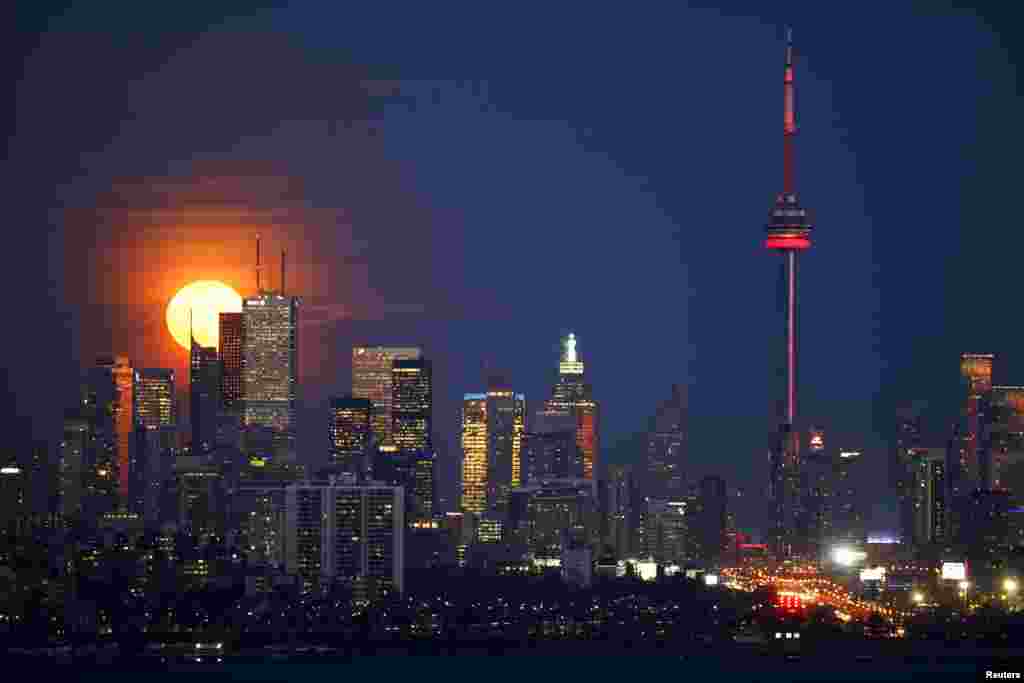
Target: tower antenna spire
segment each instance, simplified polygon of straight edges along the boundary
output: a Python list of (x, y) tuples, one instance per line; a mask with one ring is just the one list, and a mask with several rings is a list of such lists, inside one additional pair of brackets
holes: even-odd
[(788, 195), (795, 192), (793, 140), (797, 130), (795, 116), (795, 92), (793, 54), (792, 27), (786, 26), (786, 43), (784, 77), (784, 183), (783, 192)]
[(285, 282), (286, 254), (286, 250), (282, 248), (281, 253), (281, 266), (280, 282), (281, 296), (285, 296)]
[(256, 234), (256, 268), (257, 290), (257, 294), (262, 294), (261, 275), (261, 244), (260, 235)]

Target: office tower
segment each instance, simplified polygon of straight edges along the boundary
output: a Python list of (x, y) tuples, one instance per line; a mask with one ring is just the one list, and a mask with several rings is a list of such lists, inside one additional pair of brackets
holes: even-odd
[(174, 412), (175, 396), (175, 384), (174, 371), (170, 369), (147, 368), (135, 370), (132, 391), (134, 426), (146, 429), (154, 429), (174, 425), (176, 421)]
[(371, 454), (373, 406), (370, 400), (347, 396), (331, 398), (329, 403), (330, 421), (331, 466), (341, 471), (361, 474), (365, 473), (368, 467), (367, 461)]
[(377, 445), (392, 446), (391, 434), (393, 427), (392, 403), (393, 399), (393, 368), (395, 361), (418, 360), (422, 357), (422, 349), (418, 347), (357, 346), (352, 349), (352, 396), (372, 401), (374, 406), (374, 437)]
[[(978, 437), (979, 485), (982, 490), (991, 491), (1009, 489), (1008, 473), (1016, 462), (1024, 461), (1024, 387), (992, 386), (989, 392), (983, 395), (979, 403)], [(1018, 495), (1020, 490), (1014, 490)]]
[(27, 520), (31, 516), (30, 503), (30, 486), (29, 471), (12, 453), (0, 460), (0, 535), (15, 536), (20, 536), (24, 530)]
[(683, 565), (693, 553), (689, 552), (689, 546), (696, 546), (689, 528), (694, 511), (690, 501), (684, 500), (668, 501), (664, 500), (646, 499), (643, 515), (643, 538), (642, 553), (662, 565), (674, 564)]
[(836, 494), (835, 459), (834, 455), (826, 452), (810, 453), (801, 464), (802, 488), (804, 492), (805, 530), (808, 556), (814, 558), (827, 558), (833, 541), (834, 531)]
[(520, 466), (519, 459), (524, 427), (525, 396), (514, 392), (503, 378), (494, 375), (489, 380), (489, 388), (486, 394), (465, 394), (462, 421), (463, 478), (462, 497), (462, 511), (479, 513), (488, 512), (501, 516), (507, 511), (509, 491), (519, 484)]
[(708, 564), (717, 563), (721, 558), (726, 545), (726, 535), (728, 524), (728, 503), (726, 483), (723, 478), (716, 476), (706, 476), (700, 480), (697, 504), (697, 509), (692, 530), (699, 549), (698, 558)]
[(461, 443), (462, 447), (462, 483), (461, 510), (468, 513), (483, 513), (487, 508), (488, 453), (489, 440), (487, 398), (487, 394), (465, 394), (462, 413)]
[(521, 458), (521, 485), (526, 486), (556, 479), (583, 479), (582, 460), (577, 449), (575, 422), (572, 416), (556, 415), (547, 415), (541, 410), (537, 415), (531, 427), (531, 431), (524, 434), (522, 441)]
[(685, 426), (686, 418), (686, 402), (683, 386), (673, 385), (671, 398), (661, 403), (650, 422), (647, 438), (647, 450), (646, 454), (647, 478), (645, 493), (649, 497), (663, 499), (680, 497), (684, 491), (684, 466), (686, 442)]
[(435, 455), (431, 450), (399, 450), (394, 447), (382, 447), (374, 456), (372, 471), (372, 480), (403, 489), (405, 493), (406, 522), (411, 526), (426, 524), (432, 520), (435, 508), (435, 483), (434, 479)]
[(835, 461), (835, 473), (834, 532), (838, 542), (863, 543), (866, 537), (863, 503), (854, 483), (853, 474), (859, 466), (862, 456), (860, 451), (847, 449), (839, 451)]
[(146, 429), (141, 427), (136, 428), (132, 468), (132, 482), (129, 512), (141, 515), (144, 523), (150, 529), (158, 528), (163, 521), (161, 505), (163, 493), (171, 481), (173, 463), (178, 455), (177, 442), (177, 428), (173, 423), (155, 428)]
[(599, 529), (599, 513), (592, 487), (581, 479), (575, 482), (554, 482), (513, 489), (510, 495), (507, 527), (526, 542), (536, 561), (542, 564), (560, 562), (562, 549), (574, 544), (592, 544), (596, 539)]
[(295, 415), (298, 387), (298, 338), (300, 301), (298, 297), (286, 296), (281, 293), (261, 292), (243, 300), (243, 351), (242, 384), (243, 419), (245, 427), (264, 427), (273, 430), (275, 451), (295, 452)]
[(88, 420), (71, 413), (64, 421), (62, 439), (59, 444), (57, 456), (58, 476), (57, 505), (57, 514), (64, 520), (79, 519), (83, 512), (84, 478), (88, 460), (88, 454), (91, 444), (91, 430)]
[(392, 417), (391, 441), (396, 448), (403, 451), (431, 451), (433, 447), (432, 438), (432, 408), (433, 404), (432, 381), (432, 367), (430, 361), (421, 358), (413, 360), (394, 360), (392, 367), (392, 401), (391, 405)]
[(979, 439), (982, 402), (985, 396), (992, 388), (992, 373), (994, 354), (963, 353), (961, 357), (960, 364), (961, 379), (965, 396), (962, 412), (960, 435), (962, 444), (959, 465), (956, 470), (948, 472), (955, 497), (966, 495), (970, 491), (981, 486), (979, 454), (980, 446)]
[(931, 544), (943, 543), (950, 539), (947, 532), (949, 519), (946, 504), (946, 448), (915, 448), (910, 455), (913, 469), (913, 522), (911, 539), (919, 546)]
[(221, 364), (221, 379), (220, 392), (223, 407), (228, 410), (239, 410), (242, 397), (244, 354), (244, 315), (240, 312), (221, 312), (219, 316), (219, 322), (218, 353)]
[(915, 484), (917, 477), (917, 464), (914, 456), (917, 450), (923, 448), (923, 422), (921, 413), (924, 407), (923, 402), (915, 402), (901, 407), (897, 414), (897, 428), (895, 448), (890, 464), (891, 470), (890, 478), (894, 481), (899, 506), (901, 537), (903, 543), (908, 544), (915, 542), (915, 518), (918, 507), (917, 498), (919, 488)]
[(175, 496), (177, 507), (177, 522), (179, 529), (197, 537), (217, 536), (223, 538), (226, 522), (227, 500), (222, 471), (208, 455), (180, 455), (174, 458), (172, 467)]
[(564, 415), (572, 416), (575, 421), (576, 441), (582, 463), (583, 479), (594, 480), (598, 465), (600, 445), (600, 414), (598, 402), (594, 400), (592, 388), (586, 381), (584, 364), (578, 355), (575, 335), (570, 333), (564, 342), (557, 380), (553, 388), (551, 397), (545, 404), (542, 412), (549, 416)]
[(87, 446), (82, 458), (82, 512), (87, 520), (96, 520), (103, 514), (116, 508), (121, 502), (123, 468), (125, 481), (124, 492), (126, 493), (130, 454), (131, 428), (131, 370), (126, 358), (100, 357), (94, 367), (88, 369), (79, 405), (67, 417), (80, 418), (87, 424), (88, 436)]
[(812, 227), (807, 212), (798, 202), (794, 176), (794, 143), (796, 134), (794, 69), (791, 31), (787, 31), (784, 76), (784, 128), (783, 191), (778, 195), (768, 221), (765, 248), (782, 254), (780, 299), (785, 327), (784, 369), (781, 373), (785, 378), (779, 428), (770, 450), (770, 496), (773, 506), (773, 522), (769, 533), (774, 553), (781, 558), (799, 552), (796, 542), (797, 529), (801, 526), (799, 459), (799, 437), (795, 427), (797, 410), (797, 254), (810, 248)]
[(193, 338), (190, 353), (190, 417), (192, 438), (191, 443), (192, 452), (197, 454), (209, 451), (216, 444), (217, 416), (221, 407), (220, 389), (221, 383), (221, 365), (215, 348), (201, 347)]
[(402, 593), (404, 569), (404, 493), (401, 488), (375, 485), (345, 486), (332, 482), (325, 484), (293, 484), (285, 491), (285, 567), (288, 572), (301, 576), (307, 588), (336, 581), (370, 580), (380, 589)]
[(607, 519), (607, 529), (608, 537), (605, 543), (613, 549), (615, 557), (622, 559), (639, 550), (634, 546), (635, 530), (638, 523), (639, 514), (637, 510), (639, 499), (632, 466), (626, 465), (608, 465), (606, 497), (603, 509)]

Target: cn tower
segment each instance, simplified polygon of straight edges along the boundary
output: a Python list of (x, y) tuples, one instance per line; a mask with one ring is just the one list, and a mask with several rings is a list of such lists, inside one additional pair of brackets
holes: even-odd
[(782, 286), (781, 299), (785, 324), (785, 386), (784, 409), (780, 411), (781, 424), (772, 444), (770, 459), (770, 494), (775, 510), (775, 529), (772, 535), (776, 553), (785, 556), (793, 554), (797, 531), (800, 525), (799, 440), (795, 427), (797, 406), (797, 255), (811, 247), (811, 225), (806, 211), (799, 203), (795, 189), (794, 168), (794, 146), (796, 134), (794, 69), (793, 62), (792, 31), (787, 28), (784, 75), (783, 164), (783, 190), (777, 197), (768, 220), (765, 248), (782, 255)]

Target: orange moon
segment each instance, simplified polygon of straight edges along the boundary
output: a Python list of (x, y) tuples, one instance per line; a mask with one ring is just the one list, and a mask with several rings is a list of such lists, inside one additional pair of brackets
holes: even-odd
[(229, 286), (218, 281), (204, 280), (190, 283), (178, 291), (168, 304), (166, 311), (166, 321), (169, 332), (177, 343), (184, 349), (190, 349), (190, 312), (192, 335), (200, 346), (217, 348), (219, 340), (219, 314), (223, 312), (242, 312), (242, 297)]

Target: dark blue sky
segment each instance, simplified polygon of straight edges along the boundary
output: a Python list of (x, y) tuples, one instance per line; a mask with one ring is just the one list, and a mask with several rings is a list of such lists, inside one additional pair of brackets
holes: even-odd
[[(226, 183), (225, 195), (268, 211), (287, 203), (291, 218), (261, 228), (293, 254), (296, 288), (311, 304), (302, 344), (307, 449), (321, 446), (318, 405), (349, 383), (352, 342), (423, 343), (436, 363), (437, 417), (447, 477), (455, 474), (459, 395), (479, 388), (482, 363), (504, 367), (534, 404), (549, 391), (560, 335), (574, 330), (604, 412), (603, 436), (609, 460), (628, 461), (635, 455), (625, 445), (677, 381), (690, 389), (693, 475), (716, 472), (759, 493), (765, 480), (772, 340), (783, 331), (774, 300), (777, 261), (761, 248), (764, 219), (781, 182), (781, 26), (793, 24), (798, 52), (798, 188), (816, 220), (815, 247), (802, 261), (801, 413), (829, 430), (831, 444), (864, 449), (877, 508), (873, 527), (892, 524), (883, 477), (893, 406), (901, 400), (928, 398), (936, 433), (951, 419), (957, 395), (956, 353), (966, 349), (1002, 352), (997, 381), (1024, 384), (1024, 363), (1016, 358), (1019, 231), (1015, 224), (1021, 138), (1013, 18), (899, 3), (868, 13), (858, 4), (750, 3), (717, 9), (635, 3), (599, 7), (520, 3), (509, 6), (299, 3), (239, 18), (165, 9), (103, 11), (82, 5), (54, 18), (19, 16), (24, 53), (6, 167), (9, 234), (17, 248), (4, 270), (14, 309), (32, 335), (4, 335), (10, 373), (20, 412), (33, 417), (38, 437), (53, 430), (76, 367), (102, 350), (127, 350), (138, 365), (168, 364), (157, 272), (219, 277), (246, 288), (252, 225), (209, 227), (132, 219), (153, 204), (145, 188), (170, 184), (180, 196), (202, 176)], [(288, 190), (252, 178), (253, 174), (288, 179)]]

